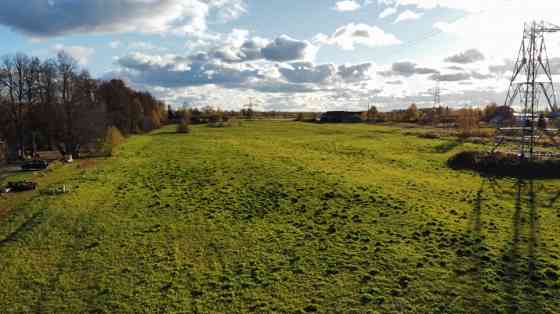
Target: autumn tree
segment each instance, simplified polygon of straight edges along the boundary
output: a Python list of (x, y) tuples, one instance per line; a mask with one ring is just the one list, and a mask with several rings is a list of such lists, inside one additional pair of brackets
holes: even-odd
[(404, 118), (406, 122), (415, 122), (418, 120), (419, 116), (418, 108), (417, 108), (416, 104), (412, 103), (408, 108), (405, 113), (405, 117)]

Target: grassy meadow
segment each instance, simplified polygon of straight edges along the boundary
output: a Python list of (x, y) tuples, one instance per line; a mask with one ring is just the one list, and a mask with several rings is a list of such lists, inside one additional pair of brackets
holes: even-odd
[[(228, 128), (194, 127), (192, 134), (176, 134), (172, 125), (154, 133), (130, 137), (113, 158), (78, 162), (71, 165), (57, 164), (45, 172), (17, 174), (18, 178), (32, 178), (40, 183), (40, 191), (0, 196), (0, 313), (42, 312), (47, 313), (309, 313), (560, 313), (560, 180), (526, 181), (482, 178), (479, 174), (449, 170), (444, 163), (454, 152), (477, 147), (450, 139), (424, 139), (413, 135), (414, 130), (368, 125), (323, 125), (263, 120)], [(65, 194), (49, 193), (63, 183), (71, 190)]]

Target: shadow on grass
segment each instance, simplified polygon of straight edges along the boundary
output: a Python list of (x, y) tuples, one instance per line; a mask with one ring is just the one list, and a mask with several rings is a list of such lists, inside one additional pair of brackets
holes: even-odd
[(12, 242), (16, 242), (20, 237), (31, 230), (35, 226), (41, 222), (40, 220), (44, 212), (38, 212), (30, 217), (24, 222), (15, 230), (4, 238), (5, 239), (0, 240), (0, 248), (5, 246)]
[(439, 153), (447, 153), (460, 146), (464, 143), (463, 142), (457, 141), (449, 141), (438, 145), (434, 147), (434, 152)]
[[(503, 265), (503, 281), (506, 294), (507, 309), (509, 313), (529, 312), (534, 313), (541, 313), (543, 306), (539, 297), (540, 281), (538, 274), (538, 257), (539, 235), (538, 212), (536, 201), (536, 195), (534, 189), (534, 182), (531, 180), (528, 181), (518, 180), (516, 184), (515, 209), (512, 219), (512, 236), (509, 247), (502, 257)], [(521, 246), (523, 242), (523, 231), (526, 227), (528, 231), (527, 237), (526, 256), (524, 258)], [(526, 260), (527, 266), (523, 265)]]
[(186, 133), (179, 133), (174, 130), (172, 131), (163, 131), (150, 134), (150, 136), (161, 136), (166, 135), (164, 136), (175, 135), (183, 135)]
[(470, 217), (468, 231), (464, 238), (469, 241), (473, 241), (471, 248), (472, 253), (468, 258), (472, 263), (473, 266), (469, 268), (468, 272), (473, 281), (472, 289), (469, 294), (469, 298), (473, 298), (474, 302), (470, 305), (474, 308), (476, 305), (478, 312), (483, 313), (490, 312), (493, 310), (488, 308), (490, 305), (485, 303), (483, 297), (488, 288), (485, 284), (483, 276), (485, 269), (491, 266), (486, 256), (487, 247), (483, 233), (482, 209), (483, 210), (485, 192), (489, 187), (493, 187), (493, 178), (484, 178), (478, 191), (477, 191)]
[[(560, 192), (558, 192), (554, 197), (550, 199), (550, 203), (549, 206), (551, 208), (555, 207), (554, 206), (560, 198)], [(560, 211), (560, 206), (559, 209)], [(560, 212), (559, 213), (560, 215)]]
[(506, 293), (506, 300), (508, 313), (518, 313), (520, 305), (519, 302), (519, 298), (518, 283), (520, 282), (521, 276), (518, 270), (520, 255), (520, 247), (522, 223), (521, 217), (522, 209), (522, 197), (523, 181), (519, 179), (516, 184), (516, 190), (514, 214), (512, 220), (512, 237), (509, 248), (502, 257), (504, 271), (503, 276), (504, 289)]
[[(542, 265), (538, 265), (539, 257), (539, 228), (537, 198), (533, 181), (517, 180), (514, 186), (514, 209), (510, 224), (511, 238), (506, 243), (506, 247), (499, 259), (495, 263), (487, 254), (488, 249), (485, 243), (484, 225), (482, 217), (485, 197), (485, 193), (488, 192), (502, 198), (509, 194), (504, 192), (510, 188), (501, 186), (499, 181), (492, 177), (486, 177), (483, 181), (474, 201), (467, 234), (478, 242), (472, 246), (472, 254), (470, 258), (473, 264), (470, 273), (474, 281), (479, 283), (471, 290), (481, 313), (491, 312), (495, 311), (492, 304), (485, 304), (485, 296), (499, 294), (503, 295), (503, 304), (507, 313), (541, 313), (543, 309), (542, 290), (544, 286), (539, 271)], [(497, 282), (486, 274), (497, 274)], [(497, 289), (499, 285), (494, 287), (495, 284), (501, 284), (501, 289)], [(494, 222), (489, 222), (491, 226)]]

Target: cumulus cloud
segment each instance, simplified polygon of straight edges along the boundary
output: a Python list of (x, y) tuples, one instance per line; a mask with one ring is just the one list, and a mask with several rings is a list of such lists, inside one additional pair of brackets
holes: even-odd
[(465, 51), (451, 56), (446, 58), (445, 62), (453, 63), (466, 64), (473, 63), (485, 60), (485, 57), (483, 53), (476, 49), (470, 49)]
[(488, 70), (492, 73), (498, 76), (503, 76), (506, 72), (511, 71), (513, 70), (514, 66), (514, 61), (510, 59), (505, 59), (504, 58), (503, 63), (499, 64), (489, 65)]
[(323, 83), (333, 79), (336, 74), (336, 68), (334, 65), (328, 64), (316, 66), (310, 62), (289, 63), (288, 67), (281, 67), (279, 70), (282, 75), (290, 82), (297, 83)]
[(320, 34), (315, 37), (314, 41), (322, 44), (335, 45), (345, 50), (353, 50), (357, 44), (369, 47), (376, 47), (396, 45), (400, 44), (401, 42), (394, 34), (387, 33), (377, 26), (370, 26), (366, 24), (357, 24), (351, 23), (339, 28), (330, 36)]
[(395, 80), (393, 81), (389, 81), (385, 82), (385, 84), (394, 85), (402, 85), (403, 83), (403, 81), (401, 80)]
[(34, 37), (50, 37), (71, 34), (90, 33), (129, 32), (158, 33), (172, 32), (181, 34), (205, 31), (207, 27), (207, 19), (212, 15), (218, 15), (225, 20), (234, 18), (245, 12), (244, 0), (113, 0), (109, 1), (103, 0), (72, 1), (64, 0), (27, 0), (23, 2), (16, 0), (3, 0), (0, 15), (0, 24)]
[(428, 74), (439, 74), (439, 71), (435, 69), (422, 67), (418, 67), (416, 63), (408, 61), (397, 62), (393, 63), (390, 70), (386, 71), (381, 71), (377, 73), (381, 75), (386, 77), (391, 76), (399, 76), (410, 77), (417, 74), (421, 75)]
[(389, 7), (385, 9), (379, 14), (379, 18), (383, 19), (384, 18), (388, 17), (397, 13), (398, 10), (396, 8), (392, 7)]
[(456, 82), (468, 80), (471, 78), (471, 74), (463, 72), (462, 72), (457, 73), (443, 74), (438, 73), (432, 74), (429, 78), (429, 79), (434, 81), (449, 82)]
[(305, 93), (328, 88), (330, 83), (339, 82), (348, 84), (362, 81), (366, 81), (370, 79), (372, 64), (343, 65), (337, 66), (330, 64), (316, 65), (310, 62), (295, 62), (277, 65), (265, 61), (260, 63), (238, 63), (232, 64), (223, 62), (219, 60), (197, 59), (192, 56), (186, 57), (171, 54), (163, 55), (151, 55), (135, 52), (120, 58), (116, 61), (122, 70), (109, 74), (109, 76), (124, 78), (135, 84), (168, 88), (180, 88), (211, 85), (216, 85), (236, 89), (248, 89), (266, 93)]
[(109, 43), (109, 47), (113, 49), (119, 48), (121, 46), (121, 42), (119, 41), (112, 41)]
[(484, 80), (494, 78), (494, 75), (490, 74), (484, 74), (477, 71), (471, 71), (470, 74), (473, 79), (482, 80)]
[(229, 63), (240, 63), (261, 60), (272, 61), (276, 62), (309, 61), (313, 60), (317, 51), (316, 47), (308, 41), (297, 40), (284, 35), (277, 38), (271, 41), (265, 38), (255, 37), (249, 38), (249, 32), (234, 31), (227, 38), (218, 40), (215, 46), (207, 49), (207, 51), (195, 54), (192, 58), (199, 60), (213, 60), (217, 59)]
[(354, 0), (345, 0), (343, 1), (338, 1), (333, 9), (337, 11), (342, 12), (355, 11), (361, 8), (361, 4)]
[(61, 44), (57, 44), (53, 46), (50, 49), (56, 52), (64, 51), (74, 58), (79, 64), (83, 66), (88, 64), (91, 56), (94, 54), (95, 50), (91, 48), (80, 46), (66, 46)]
[(217, 62), (192, 61), (184, 57), (173, 55), (167, 55), (161, 56), (138, 53), (133, 53), (120, 58), (116, 62), (124, 69), (117, 74), (126, 77), (136, 83), (169, 88), (177, 87), (198, 86), (212, 84), (226, 86), (236, 86), (246, 82), (254, 78), (260, 78), (264, 76), (258, 70), (240, 66), (231, 66)]
[(422, 13), (417, 13), (413, 11), (409, 10), (407, 10), (397, 15), (399, 16), (395, 19), (394, 24), (396, 24), (403, 21), (420, 19), (423, 15)]
[(504, 7), (510, 4), (511, 0), (496, 0), (492, 1), (482, 0), (456, 1), (458, 0), (377, 0), (380, 4), (392, 6), (415, 6), (421, 9), (429, 10), (439, 7), (461, 10), (469, 12), (478, 12), (481, 10), (489, 9), (501, 6)]
[(268, 41), (264, 40), (256, 39), (251, 39), (244, 42), (239, 46), (232, 45), (226, 46), (215, 51), (211, 53), (211, 57), (219, 59), (230, 63), (251, 61), (258, 60), (263, 58), (262, 49), (268, 45)]
[(457, 66), (450, 66), (446, 68), (448, 69), (458, 71), (464, 71), (464, 68)]
[(261, 50), (263, 57), (268, 60), (275, 61), (281, 61), (302, 60), (311, 59), (315, 52), (315, 47), (310, 43), (306, 41), (299, 41), (291, 38), (285, 35), (279, 37), (265, 47)]
[(364, 81), (370, 79), (372, 75), (372, 71), (373, 65), (372, 63), (362, 63), (364, 64), (348, 65), (342, 65), (338, 67), (338, 76), (343, 80), (347, 82), (351, 82)]
[(128, 46), (129, 48), (137, 50), (157, 50), (162, 49), (157, 46), (149, 42), (141, 41), (134, 41), (136, 42), (129, 43)]

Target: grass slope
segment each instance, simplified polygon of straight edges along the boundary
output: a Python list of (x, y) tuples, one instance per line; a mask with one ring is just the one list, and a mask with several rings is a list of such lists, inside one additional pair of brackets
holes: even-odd
[(0, 215), (0, 306), (1, 312), (212, 313), (272, 312), (409, 313), (555, 313), (560, 307), (560, 243), (556, 238), (560, 230), (560, 181), (489, 180), (468, 172), (455, 172), (445, 167), (445, 159), (464, 146), (448, 140), (428, 140), (408, 135), (396, 128), (362, 125), (320, 125), (285, 122), (252, 122), (239, 127), (219, 129), (196, 127), (191, 135), (174, 134), (170, 127), (149, 135), (135, 136), (122, 146), (115, 158), (97, 161), (96, 167), (56, 166), (46, 174), (35, 175), (44, 189), (62, 182), (72, 187), (72, 193), (52, 197), (40, 192), (0, 199), (0, 208), (14, 208)]

